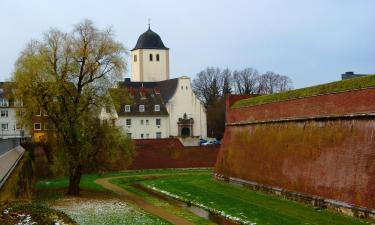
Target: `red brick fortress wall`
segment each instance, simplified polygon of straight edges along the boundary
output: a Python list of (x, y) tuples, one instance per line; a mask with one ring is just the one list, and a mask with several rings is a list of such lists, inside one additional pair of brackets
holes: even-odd
[(216, 164), (215, 172), (226, 177), (232, 177), (293, 191), (322, 197), (369, 208), (375, 208), (375, 116), (375, 89), (371, 88), (284, 101), (233, 109), (227, 108), (227, 126)]
[(152, 169), (175, 168), (183, 168), (206, 167), (214, 167), (216, 161), (219, 148), (214, 146), (206, 147), (184, 147), (178, 139), (171, 138), (169, 139), (153, 139), (135, 140), (134, 142), (137, 154), (134, 159), (129, 169)]

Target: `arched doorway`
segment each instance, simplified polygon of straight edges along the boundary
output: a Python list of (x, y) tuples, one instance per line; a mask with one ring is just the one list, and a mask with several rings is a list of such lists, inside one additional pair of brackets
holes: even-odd
[(190, 136), (190, 128), (186, 127), (183, 127), (181, 130), (181, 136)]

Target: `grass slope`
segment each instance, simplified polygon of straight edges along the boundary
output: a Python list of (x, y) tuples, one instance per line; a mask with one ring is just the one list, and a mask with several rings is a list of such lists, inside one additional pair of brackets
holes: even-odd
[(194, 214), (179, 207), (169, 203), (169, 202), (162, 200), (147, 193), (136, 188), (131, 185), (134, 182), (138, 182), (144, 180), (142, 177), (127, 177), (129, 178), (115, 179), (110, 180), (110, 182), (126, 190), (131, 193), (141, 197), (157, 207), (160, 207), (169, 212), (177, 216), (185, 219), (195, 224), (200, 225), (211, 225), (215, 224), (211, 222)]
[(234, 219), (238, 219), (246, 223), (267, 224), (282, 224), (286, 225), (315, 224), (335, 224), (339, 225), (358, 224), (367, 224), (367, 222), (359, 219), (345, 216), (325, 210), (316, 210), (311, 206), (302, 204), (292, 201), (235, 186), (214, 180), (211, 175), (201, 175), (197, 176), (170, 177), (153, 180), (142, 181), (142, 184), (155, 190), (179, 199), (214, 211), (220, 214), (224, 214)]
[(317, 95), (350, 90), (364, 88), (375, 87), (375, 75), (370, 75), (368, 76), (355, 78), (341, 81), (333, 82), (325, 84), (304, 88), (278, 93), (251, 98), (245, 99), (238, 101), (233, 104), (232, 108), (237, 108), (256, 105), (285, 100), (292, 99), (307, 97)]

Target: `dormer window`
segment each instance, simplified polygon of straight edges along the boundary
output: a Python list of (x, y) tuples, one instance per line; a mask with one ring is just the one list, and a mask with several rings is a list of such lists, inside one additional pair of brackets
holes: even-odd
[(155, 112), (159, 112), (160, 110), (160, 105), (154, 105), (154, 110)]
[(130, 112), (130, 105), (125, 105), (124, 110), (124, 112)]
[(9, 106), (9, 102), (7, 98), (1, 98), (0, 101), (0, 107), (8, 107)]
[(152, 61), (153, 61), (153, 55), (151, 53), (149, 56), (149, 60)]
[(139, 112), (144, 112), (145, 110), (145, 106), (143, 105), (139, 105)]
[(160, 59), (160, 58), (159, 54), (156, 54), (156, 61), (159, 61)]

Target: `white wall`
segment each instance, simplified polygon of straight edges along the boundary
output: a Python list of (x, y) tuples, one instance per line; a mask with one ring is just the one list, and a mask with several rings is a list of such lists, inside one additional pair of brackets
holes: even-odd
[[(24, 130), (24, 137), (30, 137), (30, 133), (27, 129), (23, 128), (21, 129), (17, 129), (17, 123), (16, 112), (17, 108), (13, 108), (3, 107), (5, 108), (0, 108), (0, 138), (8, 138), (21, 137), (21, 130)], [(1, 111), (8, 111), (8, 116), (6, 117), (1, 117)], [(8, 124), (8, 129), (6, 130), (1, 129), (1, 124)]]
[[(169, 127), (169, 123), (168, 116), (134, 116), (124, 117), (120, 116), (116, 122), (116, 126), (118, 126), (122, 128), (125, 134), (126, 133), (132, 133), (131, 138), (134, 139), (141, 139), (141, 134), (143, 134), (143, 139), (148, 139), (146, 138), (152, 139), (156, 138), (156, 132), (161, 132), (162, 135), (161, 138), (167, 138), (170, 136), (168, 128)], [(161, 120), (161, 125), (159, 126), (156, 125), (156, 118), (160, 118)], [(126, 125), (126, 119), (131, 119), (131, 124), (130, 126)], [(149, 123), (147, 126), (146, 120), (148, 119)], [(141, 124), (141, 120), (143, 120), (143, 125)], [(148, 133), (148, 138), (147, 136)]]
[(198, 136), (203, 138), (207, 138), (207, 130), (206, 113), (205, 109), (203, 105), (195, 95), (192, 90), (191, 81), (189, 77), (183, 76), (178, 79), (178, 86), (174, 95), (169, 101), (166, 106), (168, 111), (170, 115), (169, 119), (170, 121), (170, 134), (173, 136), (178, 136), (178, 124), (177, 126), (178, 119), (183, 117), (185, 112), (189, 118), (194, 118), (193, 136)]
[[(138, 49), (131, 52), (131, 81), (158, 81), (165, 80), (169, 79), (169, 49)], [(153, 54), (153, 59), (151, 62), (148, 55)], [(156, 55), (159, 54), (159, 61), (156, 60)], [(134, 61), (134, 56), (137, 55), (137, 62)]]

